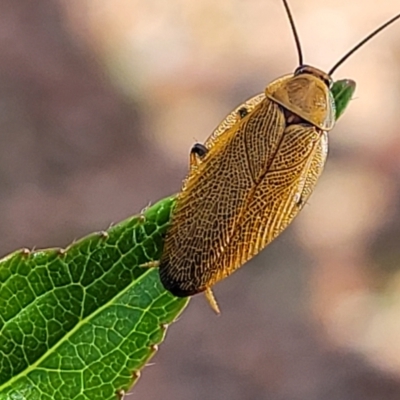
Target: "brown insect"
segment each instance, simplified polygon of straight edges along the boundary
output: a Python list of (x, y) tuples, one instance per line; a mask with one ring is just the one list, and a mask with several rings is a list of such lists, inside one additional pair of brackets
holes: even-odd
[(282, 232), (298, 214), (313, 191), (324, 166), (328, 150), (328, 133), (335, 126), (335, 102), (330, 89), (333, 83), (331, 75), (347, 58), (379, 32), (399, 18), (399, 14), (375, 30), (339, 60), (328, 73), (304, 64), (299, 40), (287, 1), (283, 1), (295, 39), (299, 58), (299, 66), (294, 73), (275, 80), (266, 87), (265, 92), (254, 97), (239, 106), (221, 123), (204, 144), (194, 144), (190, 156), (190, 171), (178, 196), (170, 227), (167, 233), (163, 253), (158, 266), (162, 285), (173, 294), (180, 297), (190, 296), (204, 291), (212, 308), (218, 313), (219, 309), (211, 290), (212, 286), (232, 273), (260, 251)]

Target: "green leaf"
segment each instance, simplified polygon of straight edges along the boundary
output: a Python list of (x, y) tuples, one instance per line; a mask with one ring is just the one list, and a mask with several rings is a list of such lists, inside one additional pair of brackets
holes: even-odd
[(176, 298), (163, 289), (156, 269), (143, 268), (139, 265), (159, 258), (174, 201), (172, 196), (158, 203), (139, 216), (131, 218), (111, 228), (106, 232), (93, 234), (73, 244), (65, 250), (53, 249), (30, 252), (26, 250), (16, 252), (0, 261), (0, 399), (57, 399), (61, 400), (86, 399), (116, 399), (118, 394), (128, 390), (137, 379), (140, 371), (157, 349), (157, 345), (163, 340), (167, 325), (173, 322), (189, 300)]
[(335, 101), (336, 110), (336, 114), (335, 119), (338, 120), (343, 113), (347, 107), (355, 91), (356, 85), (355, 81), (347, 79), (342, 79), (344, 80), (339, 80), (334, 83), (331, 89), (331, 91)]

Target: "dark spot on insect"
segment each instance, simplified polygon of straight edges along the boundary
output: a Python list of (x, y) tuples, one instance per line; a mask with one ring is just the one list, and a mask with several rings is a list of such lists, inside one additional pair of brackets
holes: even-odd
[(204, 290), (204, 289), (200, 290), (191, 288), (182, 287), (183, 283), (170, 276), (165, 272), (169, 268), (165, 265), (161, 265), (159, 270), (160, 274), (160, 279), (165, 289), (169, 291), (172, 294), (177, 297), (186, 297), (194, 295)]
[(237, 112), (238, 112), (239, 117), (242, 119), (247, 115), (249, 114), (249, 113), (246, 107), (243, 107), (239, 108)]
[(207, 154), (208, 150), (203, 144), (199, 143), (195, 143), (191, 149), (191, 153), (195, 154), (200, 158), (202, 158)]

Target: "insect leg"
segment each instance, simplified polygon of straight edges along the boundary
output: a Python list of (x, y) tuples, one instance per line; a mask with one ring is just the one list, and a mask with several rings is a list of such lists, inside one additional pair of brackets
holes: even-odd
[(148, 268), (155, 268), (159, 267), (160, 261), (158, 260), (152, 260), (154, 261), (150, 261), (139, 265), (139, 267)]
[(238, 117), (239, 115), (240, 119), (243, 119), (247, 114), (248, 116), (249, 111), (248, 110), (244, 105), (243, 107), (239, 108), (237, 112), (238, 112)]
[(199, 143), (195, 143), (191, 149), (190, 156), (190, 166), (194, 166), (198, 165), (200, 160), (208, 153), (208, 149), (203, 144)]
[(220, 314), (220, 310), (215, 298), (211, 289), (212, 288), (207, 288), (205, 291), (205, 295), (208, 302), (211, 307), (216, 314)]

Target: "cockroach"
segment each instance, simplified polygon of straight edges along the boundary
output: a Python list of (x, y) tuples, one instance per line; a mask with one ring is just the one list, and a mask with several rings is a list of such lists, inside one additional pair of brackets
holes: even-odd
[(170, 227), (167, 232), (161, 259), (158, 263), (162, 285), (175, 296), (184, 297), (204, 292), (212, 308), (219, 314), (219, 309), (211, 289), (213, 285), (231, 274), (265, 247), (285, 229), (299, 213), (314, 189), (326, 161), (328, 149), (328, 133), (335, 126), (335, 102), (331, 91), (333, 83), (332, 75), (340, 65), (362, 46), (384, 29), (400, 18), (398, 14), (372, 32), (341, 58), (327, 73), (317, 68), (304, 64), (300, 41), (287, 0), (283, 0), (298, 52), (299, 64), (294, 73), (278, 78), (267, 86), (264, 92), (246, 101), (230, 113), (203, 144), (197, 143), (192, 147), (190, 154), (190, 171), (177, 198)]

